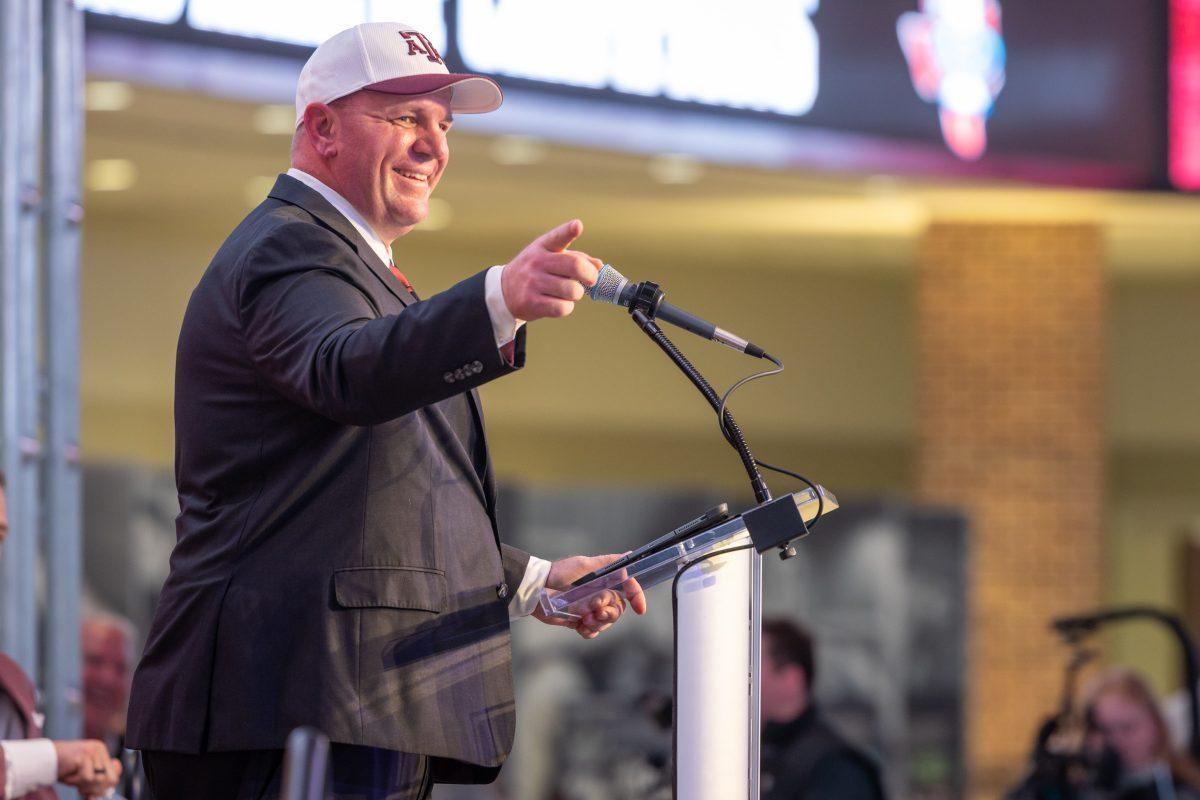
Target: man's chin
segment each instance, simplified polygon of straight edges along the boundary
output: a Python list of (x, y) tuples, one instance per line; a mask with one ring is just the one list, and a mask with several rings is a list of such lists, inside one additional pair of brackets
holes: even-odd
[(424, 205), (418, 209), (410, 207), (404, 209), (403, 213), (396, 213), (391, 220), (391, 228), (397, 238), (405, 235), (416, 228), (428, 218), (428, 206)]

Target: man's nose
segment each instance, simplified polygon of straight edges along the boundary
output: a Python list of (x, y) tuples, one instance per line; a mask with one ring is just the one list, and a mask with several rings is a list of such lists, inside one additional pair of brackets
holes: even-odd
[(438, 130), (427, 130), (416, 140), (414, 147), (421, 153), (441, 161), (448, 156), (448, 141), (445, 132)]

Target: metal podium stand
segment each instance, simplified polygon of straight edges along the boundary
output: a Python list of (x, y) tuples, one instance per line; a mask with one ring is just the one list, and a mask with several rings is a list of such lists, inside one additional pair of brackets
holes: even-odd
[(634, 580), (644, 590), (672, 580), (675, 631), (674, 764), (675, 797), (681, 800), (758, 800), (758, 620), (755, 573), (761, 553), (804, 535), (806, 523), (839, 506), (835, 496), (818, 486), (819, 492), (809, 489), (777, 498), (681, 540), (652, 549), (623, 568), (562, 592), (544, 590), (539, 602), (543, 613), (564, 619), (579, 619), (599, 593), (616, 592), (628, 597)]
[[(544, 614), (576, 619), (597, 592), (626, 591), (635, 579), (644, 589), (671, 578), (675, 628), (675, 726), (674, 795), (681, 800), (758, 800), (760, 694), (759, 683), (762, 601), (761, 553), (775, 548), (784, 559), (797, 554), (791, 542), (808, 534), (810, 523), (837, 506), (835, 498), (800, 474), (756, 459), (727, 405), (731, 394), (750, 381), (781, 372), (785, 365), (762, 348), (663, 302), (664, 292), (653, 282), (632, 283), (606, 263), (588, 294), (594, 299), (628, 307), (631, 319), (683, 373), (716, 412), (722, 437), (737, 451), (758, 504), (736, 518), (705, 529), (689, 527), (661, 548), (658, 540), (617, 563), (621, 568), (562, 593), (544, 592), (541, 601)], [(654, 322), (660, 311), (664, 320), (745, 354), (771, 362), (775, 367), (742, 378), (721, 396)], [(773, 499), (759, 467), (784, 474), (807, 484), (810, 489)]]

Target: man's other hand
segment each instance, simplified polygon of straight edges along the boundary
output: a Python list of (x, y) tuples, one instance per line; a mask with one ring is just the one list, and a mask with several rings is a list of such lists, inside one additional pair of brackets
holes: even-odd
[(534, 240), (506, 265), (501, 274), (501, 287), (505, 304), (516, 319), (528, 321), (549, 317), (565, 317), (573, 311), (575, 303), (583, 297), (586, 288), (593, 286), (603, 265), (601, 261), (582, 252), (566, 249), (583, 231), (581, 220), (575, 219), (562, 224)]
[(120, 762), (110, 757), (104, 743), (95, 740), (61, 741), (53, 741), (58, 761), (58, 780), (77, 789), (85, 798), (101, 797), (116, 785), (120, 777), (122, 768)]
[[(621, 586), (622, 591), (610, 590), (599, 592), (592, 598), (587, 609), (579, 620), (566, 620), (543, 615), (540, 606), (533, 615), (544, 623), (569, 627), (586, 639), (592, 639), (619, 619), (625, 608), (626, 597), (633, 610), (640, 615), (646, 613), (647, 605), (643, 591), (635, 579), (629, 578)], [(546, 588), (552, 590), (565, 590), (571, 587), (573, 581), (603, 567), (620, 558), (620, 553), (600, 556), (576, 556), (553, 562), (547, 579)]]

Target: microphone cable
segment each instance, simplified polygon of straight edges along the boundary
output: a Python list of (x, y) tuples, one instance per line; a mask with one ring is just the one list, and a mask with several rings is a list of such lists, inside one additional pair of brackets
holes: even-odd
[[(773, 367), (744, 377), (736, 382), (721, 396), (717, 412), (718, 425), (726, 441), (737, 450), (737, 445), (726, 423), (726, 405), (734, 392), (752, 381), (781, 373), (785, 368), (783, 362), (765, 351), (761, 357), (773, 363)], [(806, 533), (819, 522), (824, 512), (823, 496), (815, 483), (803, 475), (788, 469), (762, 461), (752, 456), (754, 463), (759, 467), (792, 477), (807, 485), (813, 492), (817, 499), (818, 505), (816, 514), (811, 522), (805, 523), (801, 517)]]
[[(754, 350), (734, 347), (740, 351), (770, 361), (773, 367), (740, 379), (719, 397), (716, 392), (679, 349), (654, 323), (655, 307), (654, 297), (661, 301), (662, 293), (656, 283), (632, 284), (611, 265), (605, 263), (594, 286), (584, 291), (591, 299), (627, 307), (641, 329), (669, 356), (716, 410), (718, 426), (723, 437), (738, 453), (748, 474), (759, 503), (770, 496), (759, 470), (763, 468), (799, 480), (813, 491), (818, 503), (816, 514), (810, 524), (800, 519), (806, 535), (824, 514), (823, 496), (815, 483), (799, 473), (761, 460), (753, 455), (739, 425), (727, 410), (728, 400), (736, 390), (755, 380), (782, 372), (784, 363), (755, 345)], [(648, 287), (651, 291), (646, 308), (638, 301), (642, 294), (641, 287)], [(704, 338), (714, 338), (711, 332), (702, 333), (686, 323), (684, 328)], [(710, 324), (696, 318), (697, 323)], [(718, 339), (722, 344), (729, 344), (726, 340)]]

